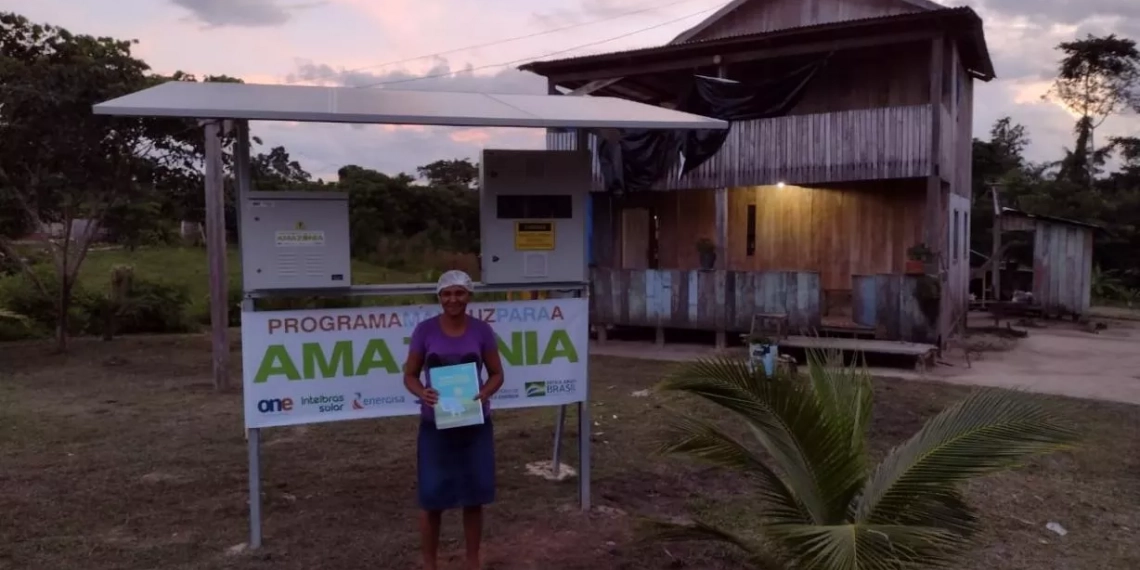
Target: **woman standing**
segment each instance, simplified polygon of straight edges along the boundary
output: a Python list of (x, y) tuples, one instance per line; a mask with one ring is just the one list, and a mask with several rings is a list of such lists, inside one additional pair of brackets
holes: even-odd
[[(462, 508), (467, 565), (470, 570), (480, 569), (480, 548), (482, 529), (482, 506), (493, 502), (495, 495), (495, 469), (493, 433), (489, 401), (503, 384), (503, 370), (496, 337), (490, 325), (478, 319), (469, 318), (466, 311), (473, 289), (472, 279), (464, 272), (456, 270), (443, 273), (437, 284), (437, 295), (443, 311), (440, 315), (421, 322), (414, 329), (404, 370), (404, 385), (422, 403), (417, 452), (418, 498), (422, 511), (420, 524), (424, 570), (436, 570), (442, 511)], [(431, 368), (474, 362), (481, 375), (486, 370), (486, 380), (480, 379), (480, 390), (476, 398), (482, 403), (485, 420), (483, 424), (442, 430), (436, 429), (433, 406), (438, 402), (439, 394), (431, 385)], [(419, 379), (424, 371), (424, 383)]]

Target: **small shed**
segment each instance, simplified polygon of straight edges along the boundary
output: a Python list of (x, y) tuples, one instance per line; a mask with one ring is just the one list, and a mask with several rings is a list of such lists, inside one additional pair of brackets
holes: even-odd
[(1081, 317), (1088, 313), (1090, 306), (1094, 234), (1102, 228), (1093, 224), (1061, 218), (1031, 214), (1021, 210), (1006, 207), (1001, 210), (1000, 223), (1002, 232), (1018, 231), (1031, 232), (1033, 236), (1033, 299), (1045, 312)]

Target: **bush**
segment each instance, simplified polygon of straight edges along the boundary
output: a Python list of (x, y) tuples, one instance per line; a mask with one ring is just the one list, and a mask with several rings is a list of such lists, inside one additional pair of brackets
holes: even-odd
[[(185, 286), (149, 281), (135, 277), (122, 305), (117, 308), (115, 320), (115, 333), (120, 334), (147, 333), (172, 333), (187, 332), (192, 329), (190, 321), (187, 317), (187, 308), (189, 304), (189, 295)], [(104, 303), (110, 302), (103, 298)]]
[[(54, 268), (47, 265), (38, 265), (33, 267), (33, 271), (46, 290), (46, 294), (37, 287), (30, 277), (22, 273), (9, 277), (0, 282), (0, 298), (7, 309), (25, 316), (32, 321), (30, 334), (37, 336), (49, 334), (57, 328), (58, 321), (56, 308), (59, 292), (59, 282)], [(68, 335), (78, 335), (90, 331), (90, 317), (99, 304), (99, 300), (87, 292), (78, 283), (73, 286), (68, 322)]]
[[(189, 297), (186, 287), (142, 279), (136, 276), (115, 315), (115, 332), (119, 334), (144, 333), (173, 333), (191, 331), (191, 324), (186, 315)], [(0, 281), (0, 303), (8, 310), (26, 316), (30, 321), (29, 326), (19, 327), (7, 322), (0, 331), (0, 340), (13, 340), (46, 336), (55, 331), (58, 323), (56, 305), (58, 298), (59, 282), (53, 267), (41, 265), (32, 269), (47, 291), (46, 295), (25, 275), (11, 276)], [(77, 283), (73, 286), (68, 323), (68, 335), (103, 334), (107, 323), (107, 311), (112, 308), (108, 292), (94, 292)]]
[[(11, 257), (0, 251), (0, 277), (7, 276), (15, 276), (21, 274), (23, 270), (21, 260)], [(50, 261), (50, 253), (44, 250), (28, 248), (28, 249), (16, 252), (22, 257), (23, 262), (33, 266), (42, 263)]]

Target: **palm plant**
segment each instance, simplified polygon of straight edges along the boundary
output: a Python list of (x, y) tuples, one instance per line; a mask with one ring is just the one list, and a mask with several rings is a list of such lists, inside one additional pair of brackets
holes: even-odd
[(689, 415), (676, 415), (663, 451), (691, 456), (746, 472), (755, 486), (760, 527), (753, 537), (695, 522), (651, 522), (650, 527), (658, 539), (677, 541), (708, 540), (728, 543), (742, 549), (752, 567), (767, 570), (898, 570), (949, 566), (967, 548), (978, 523), (958, 488), (964, 481), (1015, 467), (1031, 456), (1051, 452), (1076, 443), (1077, 434), (1057, 421), (1036, 399), (1027, 394), (991, 389), (979, 390), (930, 419), (918, 433), (894, 449), (875, 467), (869, 461), (868, 434), (873, 402), (872, 381), (862, 366), (828, 367), (822, 354), (812, 353), (806, 375), (765, 377), (761, 367), (753, 373), (744, 360), (714, 359), (685, 364), (663, 382), (662, 389), (698, 396), (743, 420), (758, 445), (743, 442), (710, 421)]

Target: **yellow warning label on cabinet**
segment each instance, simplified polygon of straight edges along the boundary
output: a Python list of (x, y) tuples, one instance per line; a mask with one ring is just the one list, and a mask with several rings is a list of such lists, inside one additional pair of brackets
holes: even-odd
[(550, 251), (555, 249), (555, 222), (515, 222), (515, 251)]

